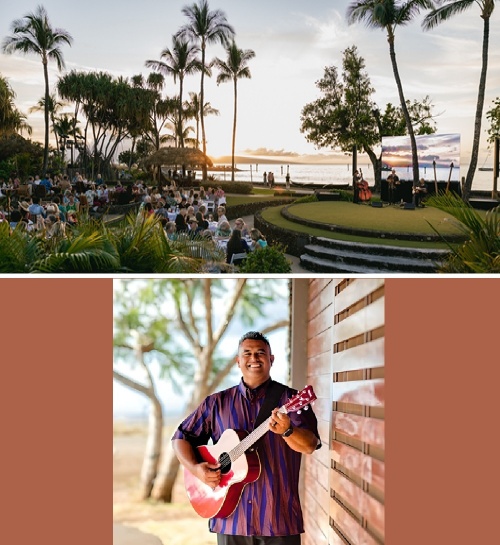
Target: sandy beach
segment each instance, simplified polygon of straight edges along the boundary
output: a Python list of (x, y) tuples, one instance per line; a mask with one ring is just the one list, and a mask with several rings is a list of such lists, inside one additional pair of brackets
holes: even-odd
[[(216, 543), (216, 536), (208, 531), (207, 520), (200, 517), (193, 510), (185, 494), (181, 471), (174, 492), (174, 502), (170, 504), (159, 503), (151, 501), (140, 501), (139, 496), (139, 480), (146, 440), (146, 433), (144, 427), (119, 425), (115, 427), (113, 439), (113, 522), (117, 525), (114, 534), (114, 545), (150, 545), (146, 537), (135, 530), (158, 537), (164, 545), (212, 545)], [(170, 436), (170, 429), (163, 435), (166, 442)]]

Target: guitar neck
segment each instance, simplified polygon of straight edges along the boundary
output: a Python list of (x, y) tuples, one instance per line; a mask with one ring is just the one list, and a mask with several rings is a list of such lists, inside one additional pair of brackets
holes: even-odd
[[(233, 449), (228, 453), (232, 462), (244, 453), (266, 433), (269, 429), (268, 425), (271, 417), (270, 417), (263, 422), (247, 436)], [(278, 412), (286, 413), (286, 409), (282, 408)]]

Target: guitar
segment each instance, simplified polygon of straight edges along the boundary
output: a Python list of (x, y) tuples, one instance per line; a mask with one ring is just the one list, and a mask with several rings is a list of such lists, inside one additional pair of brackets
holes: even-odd
[[(189, 499), (195, 511), (204, 518), (226, 518), (235, 510), (241, 497), (243, 489), (248, 483), (256, 481), (260, 475), (261, 468), (259, 456), (255, 450), (251, 450), (252, 445), (258, 441), (269, 429), (270, 417), (249, 434), (245, 431), (228, 429), (224, 431), (215, 445), (197, 447), (196, 452), (198, 458), (202, 461), (220, 465), (221, 473), (221, 479), (218, 485), (214, 489), (203, 482), (186, 469), (184, 473), (184, 484)], [(295, 395), (285, 404), (278, 411), (284, 414), (296, 411), (300, 414), (301, 408), (308, 409), (308, 405), (316, 400), (313, 388), (309, 385)]]

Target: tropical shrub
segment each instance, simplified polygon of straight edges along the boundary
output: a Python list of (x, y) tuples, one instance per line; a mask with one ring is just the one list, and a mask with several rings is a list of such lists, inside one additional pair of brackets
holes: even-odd
[(171, 243), (166, 236), (160, 221), (154, 216), (148, 218), (132, 213), (117, 227), (109, 227), (101, 221), (80, 214), (78, 226), (67, 227), (60, 236), (47, 239), (43, 231), (29, 233), (19, 225), (11, 232), (8, 222), (0, 222), (0, 273), (160, 273), (204, 273), (207, 261), (216, 264), (221, 261), (221, 253), (213, 245), (201, 240), (182, 245)]
[(463, 231), (468, 240), (460, 246), (450, 245), (434, 226), (430, 224), (434, 231), (439, 234), (448, 245), (451, 251), (449, 256), (438, 270), (442, 273), (481, 273), (485, 274), (500, 273), (500, 205), (488, 212), (484, 218), (468, 203), (464, 202), (461, 198), (451, 193), (438, 196), (432, 196), (427, 199), (426, 204), (447, 212), (457, 220), (459, 228)]
[(281, 244), (278, 243), (271, 246), (255, 250), (249, 254), (239, 267), (239, 273), (265, 273), (286, 274), (291, 272), (291, 262), (286, 258), (285, 254), (286, 248)]

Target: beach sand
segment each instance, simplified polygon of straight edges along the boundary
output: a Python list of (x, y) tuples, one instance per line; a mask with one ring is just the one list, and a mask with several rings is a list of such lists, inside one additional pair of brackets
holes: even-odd
[[(113, 434), (113, 521), (114, 531), (113, 545), (175, 545), (214, 545), (217, 537), (208, 531), (207, 520), (198, 516), (190, 505), (185, 494), (181, 470), (175, 486), (173, 503), (167, 504), (150, 501), (140, 501), (139, 496), (139, 480), (146, 440), (145, 428), (128, 426)], [(165, 430), (164, 441), (167, 443), (171, 430)]]

